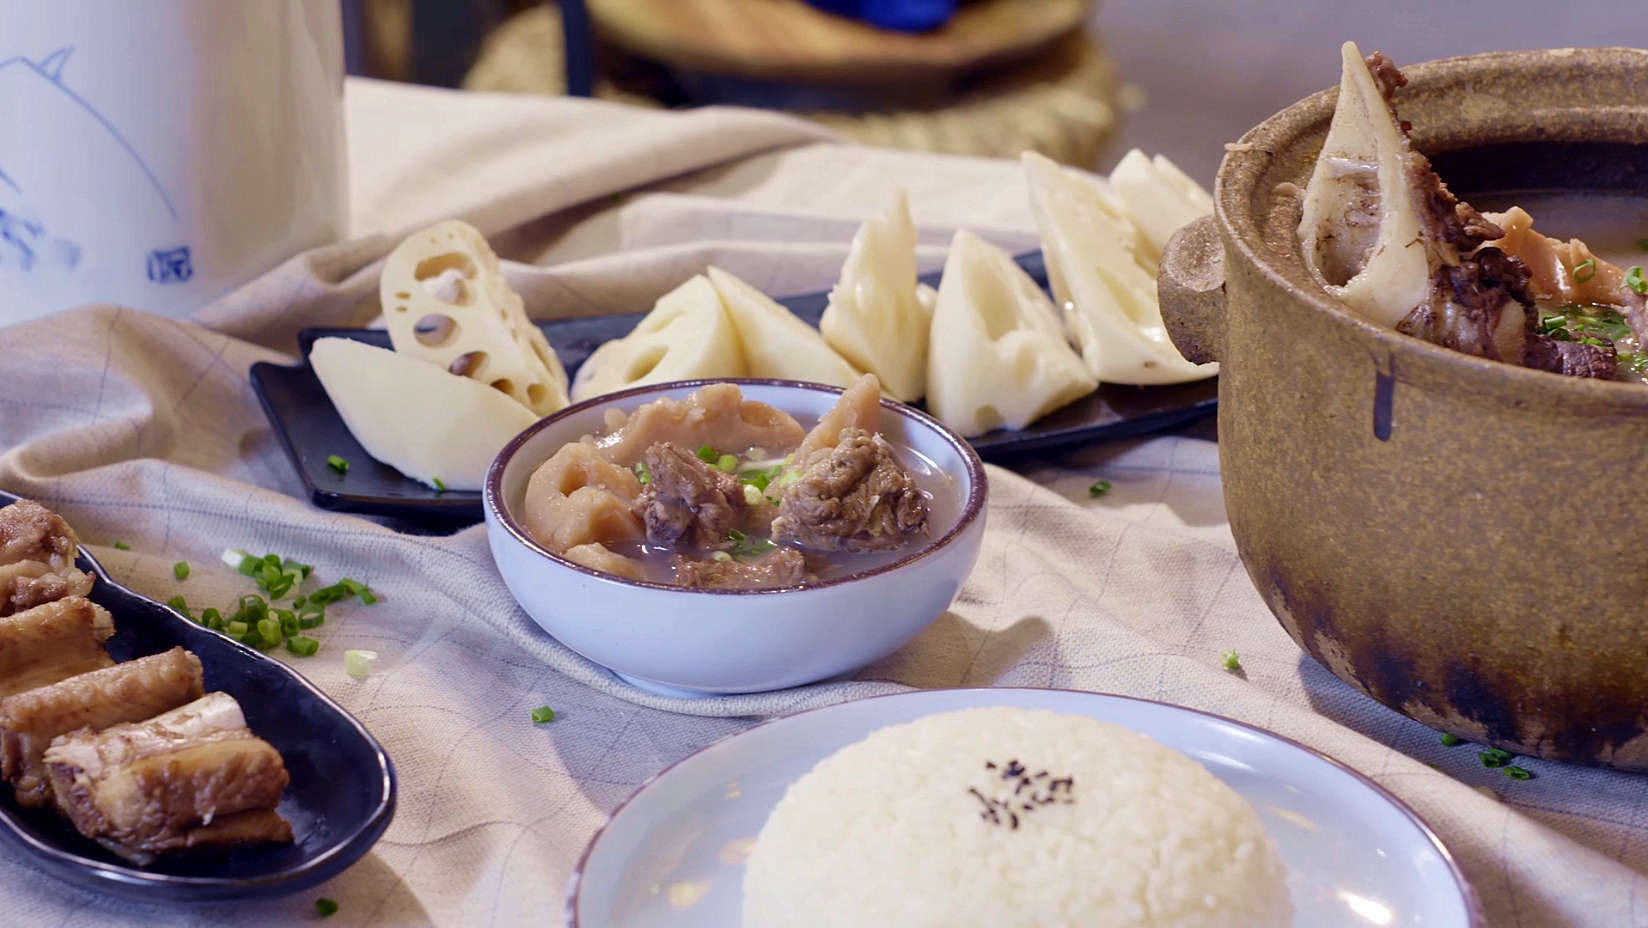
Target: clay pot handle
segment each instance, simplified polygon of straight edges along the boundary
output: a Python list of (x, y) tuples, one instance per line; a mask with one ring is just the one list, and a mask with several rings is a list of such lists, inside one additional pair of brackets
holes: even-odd
[(1218, 360), (1222, 345), (1226, 304), (1223, 246), (1214, 216), (1204, 216), (1179, 229), (1170, 239), (1164, 251), (1158, 274), (1158, 296), (1166, 328), (1174, 344), (1188, 360), (1200, 364)]

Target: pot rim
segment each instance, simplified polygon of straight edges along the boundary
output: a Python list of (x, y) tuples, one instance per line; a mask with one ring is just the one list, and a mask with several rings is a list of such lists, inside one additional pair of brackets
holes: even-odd
[[(1411, 361), (1472, 392), (1485, 395), (1545, 399), (1632, 414), (1648, 414), (1648, 387), (1635, 383), (1571, 377), (1464, 354), (1385, 327), (1362, 318), (1311, 278), (1296, 250), (1291, 251), (1296, 268), (1284, 268), (1258, 245), (1266, 240), (1260, 215), (1250, 208), (1258, 185), (1266, 180), (1274, 153), (1307, 141), (1315, 126), (1330, 121), (1338, 92), (1336, 85), (1301, 99), (1249, 130), (1226, 152), (1216, 177), (1214, 195), (1216, 220), (1228, 255), (1231, 248), (1273, 285), (1359, 336), (1376, 356)], [(1627, 69), (1641, 75), (1635, 86), (1648, 88), (1648, 50), (1616, 47), (1550, 49), (1485, 53), (1439, 59), (1400, 67), (1410, 82), (1395, 100), (1400, 113), (1404, 92), (1478, 83), (1502, 73), (1556, 72), (1596, 68)], [(1607, 109), (1611, 112), (1636, 115), (1633, 131), (1613, 140), (1648, 145), (1648, 91), (1638, 98)], [(1601, 106), (1536, 106), (1541, 113), (1599, 114)], [(1538, 135), (1518, 134), (1494, 142), (1542, 141)]]

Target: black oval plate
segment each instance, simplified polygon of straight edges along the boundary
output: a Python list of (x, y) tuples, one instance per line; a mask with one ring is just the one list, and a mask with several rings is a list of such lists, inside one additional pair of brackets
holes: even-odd
[[(390, 824), (396, 807), (396, 774), (384, 749), (360, 723), (287, 665), (205, 628), (109, 580), (99, 564), (82, 549), (77, 566), (98, 576), (90, 599), (111, 611), (117, 629), (107, 646), (117, 663), (183, 646), (201, 658), (206, 691), (225, 691), (238, 700), (251, 730), (279, 750), (291, 778), (279, 810), (294, 826), (295, 843), (221, 853), (167, 857), (146, 868), (132, 865), (78, 834), (54, 809), (22, 809), (9, 788), (0, 785), (0, 839), (23, 860), (53, 876), (83, 888), (149, 903), (245, 901), (278, 897), (308, 889), (337, 875), (369, 851)], [(18, 499), (0, 490), (0, 507)]]
[[(299, 334), (303, 362), (293, 367), (262, 362), (252, 365), (249, 376), (273, 430), (316, 506), (335, 511), (401, 518), (424, 524), (452, 527), (482, 521), (481, 492), (436, 491), (371, 458), (345, 426), (307, 360), (312, 343), (322, 337), (345, 337), (386, 348), (391, 346), (387, 331), (355, 328), (309, 328)], [(992, 460), (1171, 428), (1214, 413), (1217, 401), (1217, 379), (1150, 388), (1104, 383), (1096, 392), (1062, 407), (1021, 430), (999, 430), (968, 440), (983, 458)], [(538, 324), (571, 377), (599, 344), (628, 335), (646, 314), (636, 313), (546, 321)], [(828, 302), (828, 293), (817, 293), (777, 300), (815, 328)], [(1044, 289), (1048, 287), (1043, 255), (1038, 250), (1014, 258)], [(339, 474), (326, 463), (334, 453), (350, 462), (347, 474)], [(922, 282), (937, 287), (941, 273), (923, 275)]]

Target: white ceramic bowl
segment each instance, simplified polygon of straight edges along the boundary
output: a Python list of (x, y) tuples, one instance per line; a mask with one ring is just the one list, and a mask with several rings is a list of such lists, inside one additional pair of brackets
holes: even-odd
[[(914, 450), (951, 479), (954, 500), (935, 504), (934, 511), (955, 514), (930, 526), (929, 540), (889, 565), (842, 577), (773, 590), (696, 590), (616, 577), (564, 560), (530, 539), (518, 517), (531, 474), (564, 444), (603, 428), (603, 411), (614, 407), (627, 411), (661, 397), (681, 398), (712, 381), (692, 381), (636, 388), (576, 404), (535, 424), (505, 446), (490, 468), (484, 492), (484, 512), (490, 546), (502, 578), (524, 610), (557, 640), (637, 686), (667, 695), (711, 695), (770, 691), (829, 679), (853, 671), (900, 648), (947, 609), (977, 561), (985, 525), (986, 480), (981, 461), (968, 443), (925, 414), (883, 399), (881, 431), (889, 440)], [(799, 416), (816, 417), (834, 405), (842, 391), (821, 385), (765, 380), (735, 380), (745, 396)]]

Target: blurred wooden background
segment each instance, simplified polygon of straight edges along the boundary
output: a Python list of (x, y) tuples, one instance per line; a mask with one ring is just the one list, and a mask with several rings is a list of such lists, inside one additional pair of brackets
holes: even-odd
[[(1285, 4), (1230, 3), (1225, 0), (1097, 0), (1088, 18), (1088, 31), (1112, 65), (1118, 85), (1118, 126), (1098, 158), (1097, 167), (1107, 170), (1130, 146), (1164, 154), (1209, 186), (1226, 143), (1294, 100), (1337, 83), (1339, 43), (1353, 38), (1366, 50), (1381, 49), (1402, 64), (1481, 51), (1551, 47), (1618, 45), (1648, 46), (1648, 18), (1641, 0), (1595, 0), (1554, 8), (1542, 0), (1501, 0), (1488, 12), (1478, 5), (1437, 3), (1433, 0), (1383, 0), (1379, 3), (1348, 4), (1338, 0), (1294, 0)], [(510, 17), (535, 4), (530, 0), (342, 0), (351, 37), (351, 72), (457, 87), (480, 51), (482, 39)], [(430, 23), (414, 44), (411, 22)]]
[(525, 0), (343, 0), (353, 5), (350, 60), (353, 73), (475, 90), (548, 94), (577, 93), (640, 106), (741, 105), (783, 110), (811, 119), (865, 144), (997, 157), (1033, 150), (1068, 163), (1093, 166), (1118, 123), (1110, 63), (1083, 30), (1093, 0), (965, 0), (953, 18), (938, 29), (918, 35), (889, 32), (821, 12), (802, 0), (566, 0), (541, 4)]

